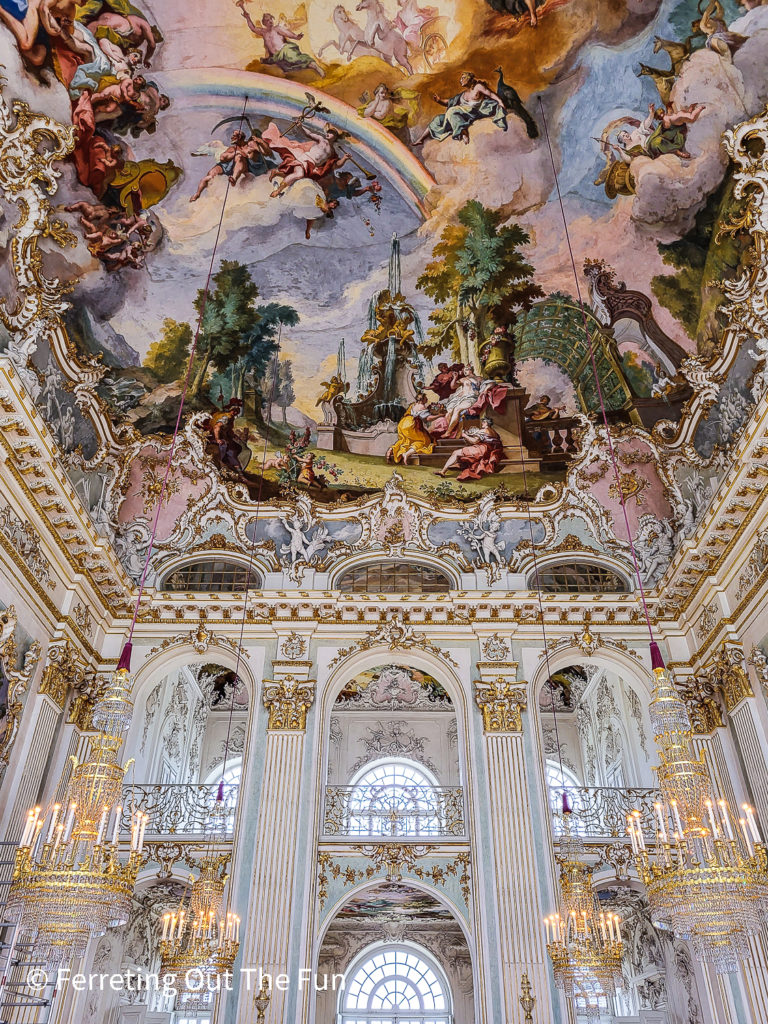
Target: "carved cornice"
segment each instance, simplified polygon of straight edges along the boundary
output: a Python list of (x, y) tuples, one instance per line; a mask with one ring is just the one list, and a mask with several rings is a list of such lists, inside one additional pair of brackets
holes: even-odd
[(263, 702), (269, 713), (267, 729), (271, 731), (305, 731), (307, 712), (314, 702), (315, 696), (314, 681), (300, 682), (292, 676), (288, 675), (277, 681), (265, 681), (263, 692)]
[(527, 684), (523, 683), (516, 685), (500, 676), (496, 679), (488, 682), (477, 680), (474, 683), (476, 702), (483, 716), (484, 733), (522, 733), (522, 713), (527, 709)]

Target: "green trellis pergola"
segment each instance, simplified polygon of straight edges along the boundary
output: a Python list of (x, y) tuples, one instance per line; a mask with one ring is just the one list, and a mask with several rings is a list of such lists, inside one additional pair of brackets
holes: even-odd
[[(572, 382), (583, 411), (590, 412), (599, 409), (599, 399), (591, 361), (589, 355), (589, 343), (585, 333), (581, 308), (572, 297), (561, 293), (554, 293), (519, 315), (513, 330), (516, 338), (515, 358), (518, 365), (529, 359), (541, 358), (559, 366)], [(604, 402), (608, 410), (617, 410), (632, 407), (633, 396), (621, 368), (620, 359), (614, 339), (607, 335), (590, 308), (585, 306), (588, 333), (591, 339)]]

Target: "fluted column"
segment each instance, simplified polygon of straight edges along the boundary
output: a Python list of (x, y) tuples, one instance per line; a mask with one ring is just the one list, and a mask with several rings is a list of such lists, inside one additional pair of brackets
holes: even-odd
[(288, 973), (288, 965), (300, 808), (301, 773), (304, 750), (307, 711), (314, 701), (314, 683), (309, 681), (301, 682), (289, 675), (264, 685), (263, 700), (269, 711), (265, 752), (265, 760), (254, 851), (252, 883), (247, 922), (244, 927), (245, 943), (241, 967), (251, 972), (248, 984), (241, 987), (237, 1024), (255, 1024), (259, 1019), (254, 999), (259, 989), (259, 970), (272, 978), (271, 996), (263, 1019), (265, 1024), (289, 1024), (284, 1019), (286, 992), (275, 983), (276, 976)]
[(548, 1021), (553, 1019), (550, 981), (542, 922), (545, 914), (540, 900), (539, 877), (542, 865), (534, 840), (533, 818), (522, 731), (522, 714), (526, 707), (526, 689), (500, 677), (496, 680), (475, 683), (475, 697), (483, 716), (487, 760), (495, 874), (498, 900), (501, 981), (504, 1001), (504, 1024), (524, 1024), (525, 1014), (519, 1003), (523, 976), (527, 974), (537, 998), (536, 1013), (539, 1020)]

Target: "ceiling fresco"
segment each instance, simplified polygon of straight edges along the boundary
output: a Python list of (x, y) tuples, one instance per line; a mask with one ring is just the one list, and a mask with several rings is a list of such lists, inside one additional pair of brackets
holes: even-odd
[[(11, 185), (2, 189), (2, 348), (10, 354), (61, 448), (69, 474), (92, 514), (131, 547), (130, 530), (151, 515), (187, 374), (180, 443), (157, 536), (168, 540), (178, 519), (221, 486), (244, 505), (304, 492), (319, 505), (350, 504), (377, 494), (397, 470), (408, 493), (432, 502), (477, 502), (489, 490), (501, 501), (586, 490), (616, 519), (619, 490), (595, 441), (601, 399), (617, 429), (622, 492), (635, 530), (650, 518), (677, 531), (703, 507), (723, 451), (756, 399), (759, 352), (725, 343), (727, 284), (744, 271), (752, 240), (722, 133), (763, 110), (767, 97), (768, 6), (749, 0), (410, 0), (274, 0), (146, 0), (0, 0), (0, 58), (5, 68), (3, 137), (15, 138), (13, 100), (56, 123), (46, 137), (45, 170), (25, 180), (41, 208), (24, 224)], [(14, 304), (14, 298), (35, 296), (35, 327)]]

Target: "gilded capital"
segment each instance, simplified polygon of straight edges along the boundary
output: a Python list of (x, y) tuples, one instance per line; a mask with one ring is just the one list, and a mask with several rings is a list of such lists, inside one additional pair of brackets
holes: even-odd
[(488, 682), (476, 680), (474, 684), (475, 688), (475, 700), (483, 715), (483, 727), (485, 733), (522, 733), (522, 713), (527, 708), (527, 697), (525, 685), (516, 685), (500, 677)]
[(78, 659), (75, 650), (67, 640), (60, 643), (51, 644), (48, 649), (47, 656), (47, 662), (39, 686), (39, 692), (51, 698), (60, 709), (64, 708), (70, 688), (79, 690), (82, 686), (86, 669)]
[(294, 676), (288, 675), (281, 680), (264, 682), (263, 701), (269, 712), (267, 730), (305, 731), (307, 712), (314, 702), (314, 681), (300, 682)]
[(727, 712), (734, 710), (743, 699), (754, 695), (746, 670), (744, 654), (740, 648), (724, 645), (716, 656), (714, 668), (716, 682), (720, 687)]

